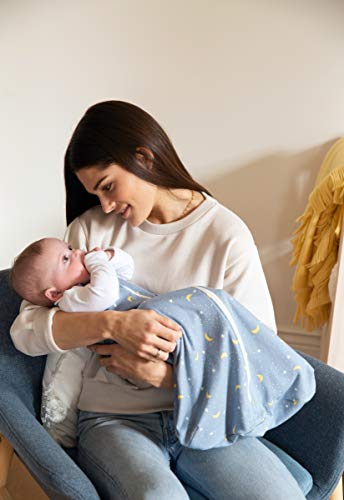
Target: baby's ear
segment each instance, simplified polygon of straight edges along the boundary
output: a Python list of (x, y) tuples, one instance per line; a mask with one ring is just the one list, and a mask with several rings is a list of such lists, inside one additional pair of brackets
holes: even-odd
[(44, 293), (45, 297), (49, 300), (53, 302), (55, 302), (61, 298), (63, 294), (64, 293), (60, 291), (55, 288), (49, 288), (44, 291)]

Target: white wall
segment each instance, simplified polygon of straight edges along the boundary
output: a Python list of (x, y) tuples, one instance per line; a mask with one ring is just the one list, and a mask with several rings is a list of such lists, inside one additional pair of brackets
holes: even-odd
[(343, 27), (344, 3), (340, 0), (174, 0), (60, 0), (56, 2), (41, 0), (0, 0), (0, 49), (1, 71), (0, 85), (1, 201), (1, 231), (0, 268), (9, 266), (14, 255), (32, 240), (45, 235), (62, 235), (64, 228), (63, 154), (72, 130), (87, 107), (100, 100), (113, 99), (129, 100), (145, 108), (165, 127), (186, 165), (195, 177), (207, 185), (220, 200), (243, 217), (253, 232), (261, 254), (281, 329), (290, 329), (294, 310), (293, 298), (289, 291), (292, 273), (288, 266), (290, 251), (289, 239), (296, 226), (293, 221), (302, 212), (322, 159), (333, 140), (343, 134), (344, 98), (344, 32)]

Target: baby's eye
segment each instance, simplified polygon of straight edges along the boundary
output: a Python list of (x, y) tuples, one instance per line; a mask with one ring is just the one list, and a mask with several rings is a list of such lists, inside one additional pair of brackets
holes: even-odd
[(66, 255), (64, 255), (63, 258), (63, 263), (67, 263), (69, 261), (69, 257)]
[(111, 190), (112, 184), (113, 183), (110, 183), (103, 186), (103, 191), (107, 191)]
[(72, 251), (72, 246), (70, 245), (68, 245), (68, 249)]

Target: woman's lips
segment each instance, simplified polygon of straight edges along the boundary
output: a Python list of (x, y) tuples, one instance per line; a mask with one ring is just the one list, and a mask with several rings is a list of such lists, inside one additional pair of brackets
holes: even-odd
[(123, 217), (122, 218), (126, 219), (128, 218), (130, 213), (131, 207), (132, 206), (128, 205), (127, 206), (123, 213), (119, 214)]

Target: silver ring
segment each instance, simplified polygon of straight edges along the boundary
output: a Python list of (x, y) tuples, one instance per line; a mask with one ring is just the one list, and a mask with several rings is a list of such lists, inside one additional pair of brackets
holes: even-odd
[(160, 354), (161, 350), (157, 348), (157, 351), (154, 357), (158, 359), (160, 358)]

